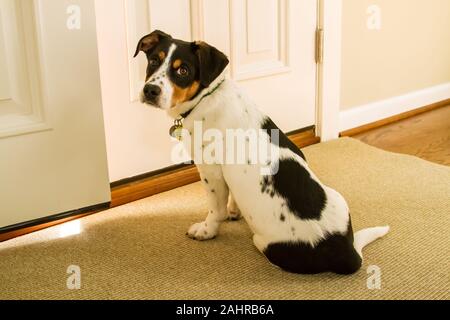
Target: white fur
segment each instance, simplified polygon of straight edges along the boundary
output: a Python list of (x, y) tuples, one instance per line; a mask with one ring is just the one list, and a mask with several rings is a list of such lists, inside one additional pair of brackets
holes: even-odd
[[(262, 177), (260, 170), (263, 164), (250, 165), (244, 164), (229, 165), (229, 164), (198, 165), (203, 184), (207, 192), (210, 211), (205, 221), (191, 227), (188, 232), (189, 236), (198, 240), (205, 240), (213, 238), (218, 233), (220, 223), (225, 220), (231, 214), (239, 214), (239, 209), (254, 234), (254, 244), (260, 251), (264, 251), (268, 244), (276, 242), (299, 241), (315, 246), (320, 240), (332, 233), (346, 233), (349, 219), (349, 208), (344, 198), (336, 191), (322, 184), (310, 169), (303, 159), (288, 149), (279, 148), (279, 159), (292, 158), (302, 165), (323, 188), (326, 194), (327, 200), (326, 207), (322, 212), (320, 220), (303, 220), (297, 217), (284, 205), (285, 200), (277, 195), (273, 197), (266, 193), (262, 193), (260, 183)], [(196, 106), (189, 116), (184, 121), (183, 127), (192, 133), (191, 139), (195, 140), (194, 121), (203, 121), (203, 130), (214, 128), (221, 131), (224, 137), (226, 129), (252, 129), (259, 130), (264, 116), (247, 96), (237, 88), (232, 81), (224, 78), (223, 74), (193, 101), (186, 102), (169, 110), (169, 115), (174, 118)], [(356, 234), (355, 246), (360, 254), (362, 247), (379, 237), (387, 233), (388, 229), (368, 229)], [(235, 198), (230, 200), (228, 213), (227, 206), (230, 190)], [(284, 222), (280, 221), (280, 214), (282, 210), (286, 218)], [(210, 96), (204, 96), (218, 87)], [(272, 145), (273, 149), (279, 147)]]
[(362, 249), (368, 244), (376, 240), (377, 239), (382, 237), (388, 233), (390, 229), (388, 225), (384, 227), (377, 227), (365, 229), (359, 231), (355, 233), (354, 238), (354, 245), (355, 249), (361, 257), (363, 257), (362, 253)]

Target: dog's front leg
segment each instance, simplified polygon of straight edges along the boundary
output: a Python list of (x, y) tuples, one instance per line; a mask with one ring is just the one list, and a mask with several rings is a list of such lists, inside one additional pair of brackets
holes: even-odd
[(223, 177), (221, 166), (217, 165), (200, 165), (198, 168), (204, 186), (207, 194), (207, 198), (209, 209), (208, 215), (205, 221), (192, 225), (187, 234), (191, 238), (197, 240), (206, 240), (214, 238), (217, 234), (219, 229), (220, 223), (227, 219), (228, 215), (227, 210), (227, 205), (229, 192), (228, 187)]

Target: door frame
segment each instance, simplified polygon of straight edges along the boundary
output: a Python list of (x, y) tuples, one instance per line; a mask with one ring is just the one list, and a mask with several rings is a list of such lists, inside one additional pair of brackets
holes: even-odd
[(316, 122), (317, 134), (321, 137), (321, 141), (327, 141), (339, 138), (339, 120), (341, 89), (341, 59), (342, 37), (342, 0), (318, 0), (318, 28), (323, 30), (323, 56), (322, 63), (319, 63), (317, 69), (317, 117)]

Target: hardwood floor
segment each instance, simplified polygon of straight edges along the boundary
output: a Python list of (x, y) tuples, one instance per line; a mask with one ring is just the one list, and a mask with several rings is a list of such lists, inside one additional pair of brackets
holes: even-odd
[(351, 136), (368, 144), (388, 151), (413, 155), (436, 163), (450, 166), (450, 104), (409, 118), (358, 134)]

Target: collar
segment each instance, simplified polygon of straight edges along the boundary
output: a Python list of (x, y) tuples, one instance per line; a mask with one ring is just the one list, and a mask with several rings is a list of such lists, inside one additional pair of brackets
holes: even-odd
[(211, 95), (217, 90), (218, 90), (225, 80), (226, 79), (222, 79), (214, 88), (199, 98), (199, 100), (194, 105), (194, 106), (187, 111), (183, 113), (180, 114), (179, 117), (174, 120), (174, 125), (170, 128), (169, 133), (169, 135), (176, 139), (180, 141), (182, 140), (183, 120), (187, 118), (194, 110), (203, 100), (205, 98)]
[(223, 79), (210, 91), (203, 95), (200, 99), (192, 108), (185, 112), (179, 115), (181, 117), (176, 120), (183, 120), (189, 116), (194, 110), (203, 100), (205, 98), (211, 95), (217, 90), (218, 90), (225, 80), (226, 79)]
[(227, 70), (225, 69), (207, 88), (203, 88), (199, 94), (193, 99), (182, 103), (174, 107), (167, 110), (168, 116), (174, 119), (182, 119), (187, 118), (190, 114), (200, 103), (206, 96), (210, 95), (213, 91), (217, 90), (223, 81), (227, 79)]

